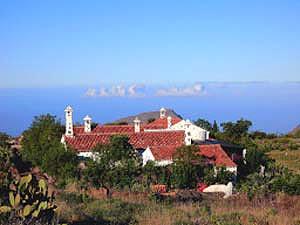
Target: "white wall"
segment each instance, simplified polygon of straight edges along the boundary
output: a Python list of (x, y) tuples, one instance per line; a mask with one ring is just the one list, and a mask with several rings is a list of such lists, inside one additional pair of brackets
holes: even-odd
[(211, 185), (204, 189), (203, 192), (210, 193), (214, 193), (223, 192), (225, 194), (223, 198), (227, 198), (232, 195), (233, 187), (232, 182), (230, 182), (226, 185), (222, 184)]
[(150, 160), (151, 161), (155, 161), (155, 159), (149, 147), (147, 147), (147, 148), (142, 154), (143, 166), (147, 164), (146, 163)]
[(226, 170), (235, 174), (236, 176), (237, 174), (237, 167), (226, 167)]
[(155, 164), (158, 166), (164, 166), (172, 164), (174, 162), (171, 160), (163, 160), (159, 161), (155, 161)]
[[(204, 141), (209, 138), (209, 132), (202, 128), (197, 126), (194, 124), (190, 122), (183, 120), (171, 126), (170, 130), (184, 130), (186, 133), (189, 132), (191, 137), (193, 141)], [(189, 124), (188, 127), (186, 126), (187, 122)]]
[(93, 158), (94, 156), (93, 152), (79, 152), (77, 155), (81, 157), (84, 157)]
[(155, 159), (152, 153), (150, 148), (148, 147), (142, 154), (143, 166), (145, 166), (148, 161), (152, 161), (155, 162), (155, 165), (160, 166), (165, 166), (173, 163), (173, 161), (171, 160), (161, 160), (159, 161), (155, 160)]

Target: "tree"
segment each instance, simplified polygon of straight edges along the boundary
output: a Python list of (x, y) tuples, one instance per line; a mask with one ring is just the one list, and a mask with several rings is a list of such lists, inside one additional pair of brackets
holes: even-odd
[(39, 167), (50, 175), (54, 176), (59, 179), (61, 184), (65, 183), (68, 178), (73, 178), (76, 174), (77, 167), (78, 163), (77, 158), (75, 151), (69, 150), (65, 148), (63, 144), (61, 144), (60, 140), (63, 133), (63, 127), (56, 117), (49, 114), (45, 115), (42, 115), (38, 117), (35, 117), (30, 128), (23, 133), (23, 138), (21, 143), (22, 147), (22, 157), (26, 160), (30, 161), (33, 165)]
[(252, 137), (250, 138), (257, 139), (263, 139), (267, 138), (267, 133), (266, 133), (262, 131), (253, 131), (255, 132), (251, 132), (250, 136)]
[(217, 123), (215, 119), (212, 127), (212, 132), (215, 133), (219, 132), (219, 128)]
[(151, 123), (151, 122), (155, 121), (155, 118), (149, 118), (147, 121), (147, 123)]
[(144, 167), (142, 169), (142, 175), (145, 180), (148, 187), (151, 184), (164, 184), (168, 186), (168, 188), (171, 184), (172, 168), (170, 165), (163, 166), (159, 166), (153, 161), (148, 161)]
[(229, 142), (236, 144), (240, 144), (242, 137), (244, 137), (248, 135), (249, 128), (252, 126), (252, 122), (248, 120), (244, 120), (243, 118), (239, 120), (238, 120), (235, 122), (226, 122), (221, 124), (221, 126), (223, 129), (223, 133), (221, 134), (219, 134), (218, 138), (223, 140)]
[(204, 119), (199, 118), (199, 120), (198, 118), (195, 122), (194, 120), (194, 124), (208, 131), (211, 131), (212, 130), (212, 126), (210, 122)]
[(10, 140), (10, 136), (7, 134), (3, 132), (0, 132), (0, 147), (5, 148), (10, 147), (9, 140)]
[(183, 146), (178, 148), (175, 153), (173, 157), (174, 158), (174, 162), (172, 165), (172, 182), (175, 187), (180, 188), (194, 188), (196, 185), (199, 177), (200, 178), (203, 174), (203, 161), (202, 157), (199, 153), (199, 149), (198, 147), (194, 145), (189, 145), (191, 146)]
[(210, 137), (215, 138), (216, 138), (217, 134), (218, 136), (219, 131), (219, 127), (215, 119), (214, 122), (212, 126), (212, 128), (210, 132)]
[(104, 187), (107, 191), (107, 195), (111, 197), (111, 191), (112, 187), (124, 188), (125, 187), (131, 187), (140, 173), (142, 164), (141, 159), (137, 154), (137, 153), (129, 142), (129, 138), (127, 136), (118, 135), (110, 137), (110, 143), (105, 145), (97, 145), (93, 150), (95, 155), (95, 159), (87, 161), (87, 167), (84, 172), (84, 179), (91, 184), (96, 187)]

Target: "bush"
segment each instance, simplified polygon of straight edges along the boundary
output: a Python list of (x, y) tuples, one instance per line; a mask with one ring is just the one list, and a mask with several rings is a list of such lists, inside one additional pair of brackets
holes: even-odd
[(217, 172), (215, 172), (214, 168), (205, 168), (204, 171), (204, 182), (209, 185), (216, 184), (226, 184), (229, 182), (233, 181), (235, 174), (227, 170), (223, 167), (219, 167), (221, 168), (217, 168)]
[(292, 174), (291, 172), (286, 169), (284, 169), (281, 175), (276, 176), (270, 183), (270, 187), (273, 192), (282, 192), (286, 193), (290, 195), (300, 195), (300, 175), (296, 174)]
[(136, 224), (137, 222), (135, 218), (135, 212), (142, 207), (141, 206), (141, 205), (122, 202), (121, 200), (113, 199), (114, 200), (99, 201), (95, 201), (88, 204), (86, 210), (87, 214), (91, 215), (95, 221), (102, 221), (101, 225), (102, 224), (124, 225), (132, 224)]
[(59, 194), (58, 198), (59, 198), (63, 201), (69, 204), (73, 205), (77, 205), (83, 203), (87, 203), (91, 201), (91, 198), (88, 196), (84, 194), (79, 194), (63, 192)]

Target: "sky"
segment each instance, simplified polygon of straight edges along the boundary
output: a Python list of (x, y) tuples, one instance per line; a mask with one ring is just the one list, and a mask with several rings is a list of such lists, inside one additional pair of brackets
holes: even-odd
[(47, 113), (54, 114), (64, 121), (63, 109), (70, 104), (75, 108), (75, 121), (81, 121), (86, 114), (90, 114), (95, 121), (102, 123), (144, 111), (157, 110), (161, 107), (171, 108), (188, 119), (204, 118), (211, 121), (216, 120), (220, 123), (241, 118), (251, 119), (254, 123), (253, 129), (282, 133), (287, 132), (300, 123), (300, 1), (258, 0), (245, 1), (231, 0), (190, 1), (150, 0), (107, 1), (89, 0), (53, 0), (45, 1), (29, 0), (25, 1), (15, 0), (6, 1), (0, 0), (0, 115), (1, 119), (0, 130), (13, 135), (18, 135), (29, 126), (34, 116)]
[(134, 82), (155, 84), (206, 81), (299, 81), (300, 57), (300, 1), (259, 0), (243, 1), (224, 0), (198, 1), (163, 1), (159, 0), (99, 1), (94, 0), (86, 1), (61, 0), (41, 1), (34, 0), (22, 1), (1, 1), (0, 16), (0, 72), (1, 80), (0, 87), (34, 87), (81, 86), (99, 83), (130, 83)]

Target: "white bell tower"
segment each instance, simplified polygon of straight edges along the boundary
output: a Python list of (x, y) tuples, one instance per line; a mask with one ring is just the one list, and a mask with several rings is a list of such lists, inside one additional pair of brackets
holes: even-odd
[(91, 132), (91, 124), (92, 120), (88, 115), (83, 119), (84, 121), (84, 132)]
[(72, 119), (73, 110), (71, 106), (67, 106), (65, 110), (64, 109), (65, 113), (65, 119), (66, 123), (65, 130), (65, 135), (71, 137), (72, 137), (74, 133), (73, 132), (73, 117)]
[(165, 108), (161, 108), (160, 111), (160, 118), (162, 119), (166, 117), (166, 109)]

